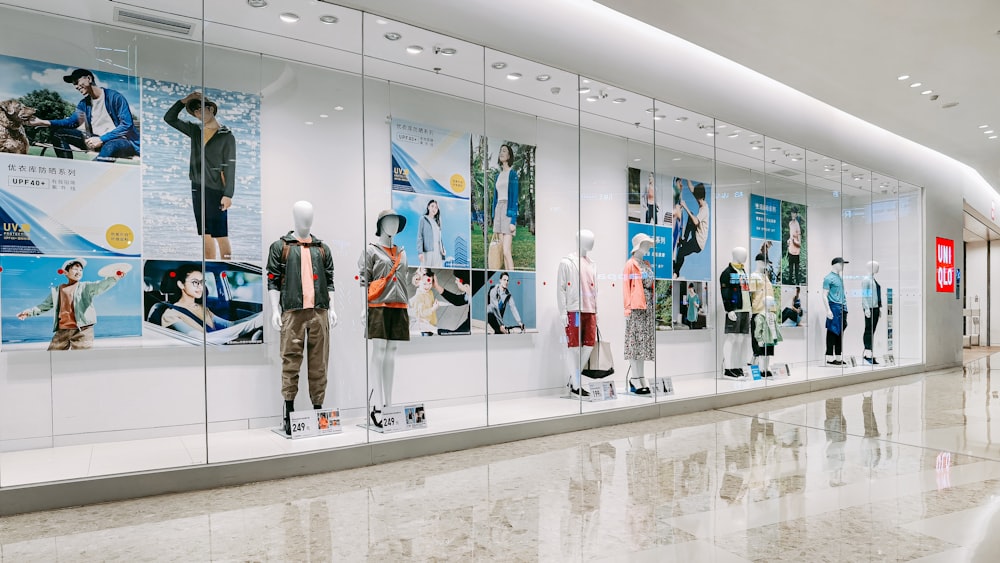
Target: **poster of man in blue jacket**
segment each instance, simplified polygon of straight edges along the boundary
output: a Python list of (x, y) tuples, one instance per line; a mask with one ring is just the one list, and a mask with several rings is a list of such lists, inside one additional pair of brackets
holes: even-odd
[(119, 158), (128, 158), (140, 155), (140, 136), (134, 124), (130, 106), (125, 96), (116, 90), (100, 86), (94, 73), (86, 69), (77, 69), (62, 77), (63, 81), (72, 85), (83, 97), (77, 105), (74, 113), (62, 119), (44, 119), (34, 118), (26, 124), (33, 127), (49, 127), (51, 131), (51, 141), (57, 157), (70, 159), (74, 158), (71, 146), (83, 151), (98, 152), (95, 161), (112, 162)]

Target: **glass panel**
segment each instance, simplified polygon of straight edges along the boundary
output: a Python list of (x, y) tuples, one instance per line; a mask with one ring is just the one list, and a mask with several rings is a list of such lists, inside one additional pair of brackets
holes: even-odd
[[(595, 245), (586, 257), (594, 264), (596, 275), (592, 287), (581, 282), (581, 310), (586, 310), (591, 296), (595, 294), (601, 341), (595, 346), (608, 348), (615, 360), (613, 376), (583, 381), (592, 386), (592, 401), (583, 403), (584, 412), (618, 407), (648, 404), (654, 397), (655, 317), (656, 302), (654, 297), (656, 256), (651, 252), (656, 234), (656, 196), (654, 184), (653, 115), (646, 110), (654, 105), (652, 99), (590, 79), (582, 79), (581, 84), (580, 227), (594, 233)], [(614, 380), (618, 400), (607, 400), (606, 382)], [(587, 332), (585, 324), (581, 330), (583, 360), (587, 360)], [(580, 256), (585, 253), (581, 236)], [(639, 244), (633, 254), (633, 239)], [(627, 312), (623, 307), (623, 294), (627, 303)]]
[[(808, 271), (808, 298), (804, 299), (808, 349), (808, 378), (819, 378), (842, 374), (842, 366), (826, 363), (835, 359), (833, 354), (827, 355), (827, 331), (828, 300), (824, 288), (824, 281), (834, 270), (833, 259), (842, 255), (841, 186), (841, 174), (849, 168), (836, 159), (807, 151), (807, 210), (799, 216), (803, 231), (802, 253), (807, 256), (801, 259), (803, 268)], [(829, 279), (835, 285), (840, 272)]]
[[(365, 443), (368, 434), (355, 424), (366, 419), (365, 353), (355, 344), (363, 337), (358, 322), (362, 310), (357, 298), (357, 249), (364, 246), (363, 190), (345, 188), (364, 185), (362, 114), (361, 56), (336, 50), (361, 51), (361, 13), (325, 4), (299, 8), (300, 21), (289, 25), (263, 10), (241, 10), (238, 16), (251, 31), (233, 28), (240, 20), (207, 26), (207, 42), (254, 50), (265, 44), (277, 55), (291, 48), (303, 53), (295, 61), (233, 49), (206, 48), (205, 95), (218, 105), (216, 120), (235, 142), (234, 191), (227, 215), (231, 260), (223, 261), (223, 239), (216, 240), (216, 253), (208, 255), (204, 268), (206, 299), (215, 321), (207, 325), (206, 348), (210, 462), (230, 461)], [(185, 85), (175, 85), (168, 92), (178, 99), (189, 90)], [(205, 17), (224, 19), (213, 4)], [(338, 22), (328, 25), (319, 18), (332, 14)], [(218, 140), (208, 140), (206, 154), (220, 153), (209, 150)], [(301, 59), (323, 61), (323, 65), (300, 63)], [(295, 437), (313, 435), (308, 440), (289, 439), (293, 428)], [(208, 160), (207, 174), (219, 166)], [(316, 165), (321, 150), (323, 167)], [(206, 210), (215, 204), (206, 199)]]
[[(432, 32), (365, 14), (364, 101), (365, 219), (360, 240), (349, 251), (362, 254), (348, 263), (360, 265), (360, 275), (369, 288), (351, 289), (367, 318), (368, 384), (370, 439), (375, 441), (397, 437), (396, 429), (406, 430), (406, 437), (486, 425), (487, 362), (482, 329), (472, 330), (472, 322), (485, 316), (477, 296), (486, 279), (472, 271), (476, 248), (484, 239), (472, 230), (476, 193), (472, 167), (474, 147), (484, 130), (484, 48)], [(379, 280), (386, 280), (385, 289), (378, 290)], [(404, 255), (396, 267), (394, 257)]]
[(497, 424), (579, 413), (578, 396), (569, 396), (568, 358), (558, 296), (579, 296), (577, 283), (562, 289), (557, 283), (561, 258), (573, 251), (579, 221), (578, 76), (504, 53), (486, 49), (486, 118), (484, 134), (474, 138), (474, 171), (476, 175), (473, 226), (476, 243), (473, 259), (474, 310), (473, 331), (487, 343), (489, 384), (489, 424)]
[(900, 258), (899, 281), (899, 293), (894, 292), (891, 303), (886, 294), (887, 305), (891, 305), (893, 312), (887, 314), (887, 330), (889, 320), (892, 319), (893, 343), (890, 353), (895, 355), (897, 365), (910, 365), (924, 362), (923, 274), (930, 265), (924, 263), (923, 236), (922, 188), (900, 181), (898, 198), (899, 254)]
[[(898, 295), (900, 275), (900, 258), (899, 207), (898, 203), (899, 183), (896, 179), (877, 173), (873, 176), (872, 189), (871, 222), (872, 226), (872, 260), (874, 261), (871, 279), (862, 283), (862, 299), (868, 299), (868, 308), (872, 310), (872, 314), (866, 316), (866, 333), (870, 322), (871, 326), (871, 345), (874, 369), (883, 369), (890, 366), (896, 360), (895, 354), (889, 359), (889, 310), (887, 296), (888, 291), (892, 288), (894, 298)], [(893, 319), (893, 329), (899, 328), (898, 319)]]
[[(667, 386), (667, 392), (657, 393), (658, 400), (669, 400), (716, 393), (716, 369), (719, 350), (716, 332), (721, 322), (714, 312), (718, 310), (717, 242), (723, 235), (718, 227), (722, 201), (727, 201), (718, 189), (714, 152), (716, 122), (712, 119), (657, 100), (648, 110), (653, 115), (656, 146), (657, 224), (656, 273), (657, 375)], [(664, 391), (661, 383), (657, 390)]]
[(873, 174), (869, 171), (852, 165), (842, 174), (842, 214), (844, 245), (844, 257), (849, 263), (844, 266), (843, 277), (849, 312), (843, 335), (843, 357), (845, 373), (870, 370), (871, 364), (863, 358), (867, 355), (867, 327), (870, 322), (870, 303), (864, 297), (868, 284), (866, 279), (871, 273), (873, 256), (872, 252), (873, 228), (871, 205)]
[[(6, 184), (3, 214), (21, 227), (17, 239), (5, 238), (0, 257), (3, 279), (0, 295), (3, 319), (0, 388), (0, 487), (192, 465), (205, 462), (205, 389), (202, 338), (199, 332), (178, 348), (164, 341), (157, 326), (143, 321), (158, 289), (144, 273), (144, 260), (162, 256), (170, 221), (189, 223), (191, 193), (186, 162), (171, 174), (156, 166), (160, 138), (168, 132), (162, 116), (143, 101), (152, 81), (163, 80), (200, 84), (202, 73), (201, 36), (185, 43), (135, 32), (6, 8), (0, 8), (5, 44), (3, 58), (6, 94), (35, 109), (36, 122), (29, 121), (25, 154), (2, 153), (4, 170), (16, 165), (26, 190)], [(201, 246), (195, 233), (192, 246), (172, 248), (175, 257), (201, 262)], [(105, 100), (105, 117), (88, 112), (83, 97)], [(162, 193), (176, 188), (181, 209), (176, 216)]]
[[(756, 298), (752, 327), (755, 357), (768, 386), (806, 380), (807, 335), (801, 321), (804, 314), (801, 304), (804, 299), (807, 266), (803, 251), (803, 228), (807, 214), (806, 197), (806, 150), (788, 143), (770, 138), (766, 141), (765, 164), (766, 174), (763, 192), (751, 202), (751, 250), (757, 274), (754, 291), (763, 291), (764, 299)], [(777, 334), (782, 339), (772, 347), (767, 342), (777, 339)]]

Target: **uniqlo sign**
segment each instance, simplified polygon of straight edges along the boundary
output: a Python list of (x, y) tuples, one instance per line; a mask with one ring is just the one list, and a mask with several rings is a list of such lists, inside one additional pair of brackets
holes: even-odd
[(936, 288), (937, 292), (955, 292), (955, 272), (954, 249), (954, 240), (942, 238), (936, 238), (936, 266), (935, 270), (936, 278)]

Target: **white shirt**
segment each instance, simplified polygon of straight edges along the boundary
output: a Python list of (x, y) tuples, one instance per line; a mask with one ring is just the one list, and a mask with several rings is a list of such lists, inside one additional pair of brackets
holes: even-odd
[(111, 117), (108, 113), (105, 103), (105, 94), (102, 88), (100, 97), (96, 99), (92, 99), (91, 122), (91, 127), (92, 131), (95, 136), (101, 136), (113, 130), (115, 125)]
[(501, 169), (497, 177), (495, 187), (496, 185), (497, 199), (498, 201), (509, 200), (508, 193), (509, 176), (510, 172)]

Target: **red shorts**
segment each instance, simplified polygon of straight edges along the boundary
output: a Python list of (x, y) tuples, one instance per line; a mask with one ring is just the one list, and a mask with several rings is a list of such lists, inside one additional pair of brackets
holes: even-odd
[(596, 317), (596, 313), (578, 312), (567, 312), (568, 324), (565, 329), (568, 343), (568, 347), (573, 348), (580, 347), (582, 338), (583, 345), (593, 347), (596, 342), (597, 330)]

